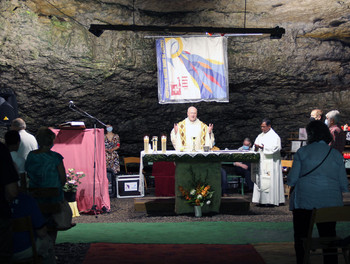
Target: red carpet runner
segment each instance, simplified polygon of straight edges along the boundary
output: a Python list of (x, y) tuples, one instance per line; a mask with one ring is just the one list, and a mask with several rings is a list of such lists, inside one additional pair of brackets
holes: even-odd
[(203, 264), (210, 263), (225, 264), (229, 263), (242, 264), (265, 264), (262, 258), (251, 245), (221, 245), (215, 244), (211, 245), (205, 244), (123, 244), (101, 243), (96, 243), (91, 245), (85, 258), (83, 264), (117, 264), (131, 264), (146, 263), (159, 264), (163, 263), (170, 264), (189, 264), (198, 263)]

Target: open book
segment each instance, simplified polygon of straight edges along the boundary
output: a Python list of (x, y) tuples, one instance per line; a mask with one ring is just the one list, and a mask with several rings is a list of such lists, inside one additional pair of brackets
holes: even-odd
[(67, 122), (59, 125), (60, 128), (63, 129), (85, 129), (86, 127), (85, 128), (85, 123), (82, 121), (69, 121), (71, 122)]

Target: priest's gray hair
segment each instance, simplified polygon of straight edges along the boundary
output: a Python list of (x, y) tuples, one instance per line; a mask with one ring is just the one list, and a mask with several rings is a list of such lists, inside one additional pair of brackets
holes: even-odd
[(340, 112), (337, 110), (333, 110), (329, 112), (326, 115), (327, 118), (329, 119), (333, 119), (335, 124), (338, 124), (340, 120)]
[(19, 130), (27, 129), (26, 128), (26, 124), (24, 120), (20, 118), (17, 118), (13, 120), (11, 124), (13, 127), (18, 129)]
[(191, 109), (196, 109), (194, 110), (198, 111), (196, 107), (192, 106), (188, 107), (187, 111), (189, 111)]

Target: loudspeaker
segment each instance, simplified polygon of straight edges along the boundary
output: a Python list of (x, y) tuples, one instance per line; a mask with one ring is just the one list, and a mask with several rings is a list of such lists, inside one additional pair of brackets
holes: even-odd
[(11, 124), (12, 120), (18, 117), (17, 103), (15, 94), (12, 89), (8, 88), (0, 88), (0, 124), (7, 125), (9, 126)]

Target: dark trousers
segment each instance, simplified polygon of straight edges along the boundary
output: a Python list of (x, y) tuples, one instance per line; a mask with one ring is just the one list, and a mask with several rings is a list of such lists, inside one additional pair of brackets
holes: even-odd
[[(293, 212), (294, 241), (294, 246), (296, 254), (297, 264), (302, 264), (305, 252), (304, 251), (302, 238), (306, 238), (307, 236), (312, 214), (312, 210), (299, 209), (295, 209)], [(320, 237), (336, 236), (336, 222), (329, 222), (327, 223), (321, 223), (317, 224), (318, 233)], [(324, 256), (324, 264), (338, 264), (338, 255), (330, 255), (328, 256)], [(332, 249), (330, 250), (323, 250), (324, 253), (336, 252), (337, 251)]]
[(12, 223), (10, 218), (4, 218), (0, 217), (0, 263), (3, 264), (10, 264), (13, 252), (13, 242), (12, 237), (13, 239), (12, 227)]
[(240, 167), (236, 166), (234, 166), (235, 171), (237, 175), (241, 175), (240, 176), (245, 178), (245, 181), (248, 187), (248, 190), (253, 190), (254, 184), (251, 179), (251, 164), (249, 163), (242, 163), (248, 166), (248, 169), (244, 169)]
[(251, 164), (249, 163), (243, 163), (246, 164), (248, 167), (248, 169), (246, 170), (240, 167), (236, 166), (223, 166), (223, 168), (221, 168), (221, 176), (222, 190), (222, 194), (223, 194), (227, 193), (228, 189), (227, 176), (227, 172), (230, 174), (235, 174), (245, 178), (245, 181), (248, 187), (248, 190), (251, 191), (253, 190), (254, 184), (251, 179)]
[(225, 169), (221, 168), (221, 183), (222, 191), (222, 195), (225, 194), (227, 194), (228, 187), (227, 178), (227, 173)]
[(111, 169), (107, 169), (107, 174), (108, 182), (111, 183), (112, 187), (112, 191), (113, 192), (109, 193), (110, 197), (115, 197), (117, 196), (116, 187), (116, 174), (114, 174), (114, 173)]

